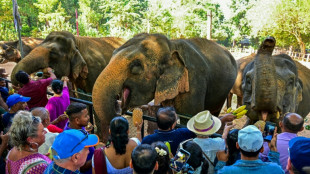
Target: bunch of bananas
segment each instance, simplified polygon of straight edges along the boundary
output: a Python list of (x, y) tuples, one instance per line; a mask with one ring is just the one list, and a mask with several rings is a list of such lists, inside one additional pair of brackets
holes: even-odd
[(242, 116), (246, 114), (248, 110), (244, 109), (246, 108), (246, 105), (243, 105), (239, 107), (238, 108), (234, 110), (233, 111), (231, 107), (227, 109), (227, 113), (231, 113), (236, 116), (237, 119), (241, 118)]

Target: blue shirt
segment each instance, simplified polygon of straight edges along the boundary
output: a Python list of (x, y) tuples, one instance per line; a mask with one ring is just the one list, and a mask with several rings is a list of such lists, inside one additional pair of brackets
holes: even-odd
[[(275, 161), (273, 162), (263, 162), (263, 161), (259, 159), (255, 160), (237, 160), (233, 165), (229, 166), (224, 166), (226, 162), (219, 161), (216, 166), (215, 169), (215, 174), (217, 170), (219, 171), (216, 173), (220, 174), (236, 174), (234, 173), (241, 174), (284, 174), (284, 172), (281, 167), (282, 166), (278, 165), (279, 161), (279, 153), (277, 152), (270, 151), (269, 155), (268, 155), (271, 161)], [(221, 168), (222, 166), (223, 168), (219, 170), (217, 169)]]
[(7, 87), (0, 87), (0, 90), (1, 96), (6, 103), (6, 101), (9, 95), (9, 91)]
[(143, 144), (151, 144), (154, 142), (160, 141), (165, 142), (169, 142), (170, 144), (172, 154), (175, 155), (178, 147), (180, 143), (188, 139), (194, 138), (197, 136), (192, 132), (190, 131), (186, 128), (177, 128), (179, 129), (175, 129), (168, 131), (155, 130), (155, 133), (147, 136), (143, 138), (142, 143)]
[(61, 167), (56, 164), (53, 161), (51, 164), (50, 163), (46, 169), (45, 168), (44, 174), (60, 174), (58, 173), (65, 174), (80, 174), (80, 172), (78, 170), (74, 171), (69, 170)]
[(9, 129), (13, 121), (13, 117), (14, 117), (16, 113), (12, 113), (6, 112), (7, 113), (3, 114), (3, 118), (2, 121), (4, 128), (4, 133), (6, 133)]
[[(93, 147), (89, 147), (89, 153), (87, 157), (86, 162), (92, 159), (92, 157), (94, 153), (95, 148)], [(69, 120), (65, 126), (64, 130), (70, 130), (71, 128), (69, 126)], [(85, 174), (92, 174), (92, 169), (91, 167), (88, 171), (82, 173)], [(83, 127), (81, 128), (85, 130), (85, 127)]]

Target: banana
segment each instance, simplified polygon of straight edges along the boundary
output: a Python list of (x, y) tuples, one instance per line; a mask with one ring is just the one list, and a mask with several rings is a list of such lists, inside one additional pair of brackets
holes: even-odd
[(246, 107), (246, 105), (243, 105), (239, 107), (232, 113), (235, 115), (243, 111)]
[(278, 111), (277, 111), (276, 117), (278, 120), (280, 116), (280, 112)]
[(226, 112), (227, 113), (229, 113), (233, 110), (231, 109), (233, 108), (229, 107)]
[(248, 110), (245, 109), (242, 111), (237, 114), (236, 113), (237, 118), (240, 118), (247, 113)]

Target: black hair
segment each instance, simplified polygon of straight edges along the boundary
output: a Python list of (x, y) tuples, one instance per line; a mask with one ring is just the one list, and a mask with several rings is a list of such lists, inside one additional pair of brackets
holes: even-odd
[(158, 110), (156, 114), (157, 124), (159, 128), (163, 130), (167, 130), (172, 127), (176, 120), (176, 113), (174, 108), (172, 107), (163, 107)]
[(121, 155), (126, 153), (126, 145), (127, 145), (129, 140), (128, 135), (129, 124), (127, 120), (123, 117), (120, 116), (113, 118), (110, 123), (110, 128), (111, 134), (109, 138), (109, 141), (112, 141), (113, 145), (114, 149), (115, 147), (116, 154), (117, 154)]
[(131, 155), (133, 168), (136, 173), (139, 174), (148, 174), (152, 172), (156, 164), (157, 155), (156, 151), (151, 145), (147, 144), (141, 144), (134, 149)]
[(241, 153), (245, 156), (248, 157), (257, 157), (260, 152), (260, 150), (264, 147), (262, 146), (258, 151), (254, 152), (249, 152), (245, 151), (240, 148), (239, 148)]
[(21, 83), (23, 84), (27, 84), (29, 81), (29, 76), (26, 72), (19, 70), (21, 71), (18, 71), (15, 75), (16, 80)]
[(65, 111), (68, 116), (70, 121), (72, 121), (76, 118), (78, 117), (74, 114), (79, 113), (83, 110), (87, 108), (87, 106), (85, 104), (76, 102), (75, 103), (71, 103), (67, 108), (66, 111)]
[(236, 146), (236, 142), (238, 142), (238, 135), (239, 129), (234, 129), (230, 131), (227, 136), (226, 143), (228, 148), (229, 158), (228, 156), (228, 161), (226, 163), (227, 166), (229, 166), (233, 164), (239, 159), (240, 155), (240, 151)]
[(282, 121), (285, 128), (293, 133), (296, 133), (300, 131), (303, 126), (304, 122), (304, 121), (305, 120), (301, 119), (302, 121), (300, 123), (296, 124), (291, 123), (289, 119), (289, 116), (293, 115), (297, 115), (299, 116), (298, 114), (294, 113), (286, 113), (284, 116), (283, 121)]
[(166, 173), (172, 174), (172, 171), (169, 166), (170, 160), (168, 147), (162, 142), (160, 141), (158, 141), (151, 144), (151, 146), (155, 148), (158, 147), (158, 148), (163, 150), (167, 152), (166, 155), (162, 155), (162, 156), (158, 154), (157, 155), (158, 166), (158, 170), (153, 172), (155, 173), (153, 174), (168, 174)]
[(56, 79), (52, 81), (52, 90), (57, 94), (61, 94), (63, 89), (63, 82), (60, 80)]
[[(190, 157), (187, 162), (187, 163), (191, 166), (196, 170), (197, 168), (201, 166), (201, 174), (207, 174), (208, 172), (209, 164), (207, 160), (203, 157), (203, 152), (201, 148), (198, 144), (191, 140), (186, 142), (182, 145), (184, 150), (188, 151), (190, 153)], [(203, 163), (202, 165), (200, 164)]]

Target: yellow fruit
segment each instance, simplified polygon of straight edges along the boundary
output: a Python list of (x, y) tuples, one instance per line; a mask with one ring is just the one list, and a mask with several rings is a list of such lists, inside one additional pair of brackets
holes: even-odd
[(247, 110), (245, 108), (244, 110), (236, 114), (237, 118), (241, 117), (247, 113)]
[(230, 106), (227, 110), (227, 113), (229, 113), (233, 110), (232, 109)]
[(141, 124), (143, 120), (142, 119), (143, 114), (142, 109), (138, 108), (135, 108), (133, 111), (132, 117), (133, 121), (133, 123), (136, 127), (137, 126)]
[(278, 120), (280, 116), (280, 112), (278, 110), (277, 113), (276, 117)]
[(244, 105), (239, 107), (232, 113), (235, 115), (243, 111), (246, 107), (246, 105)]

